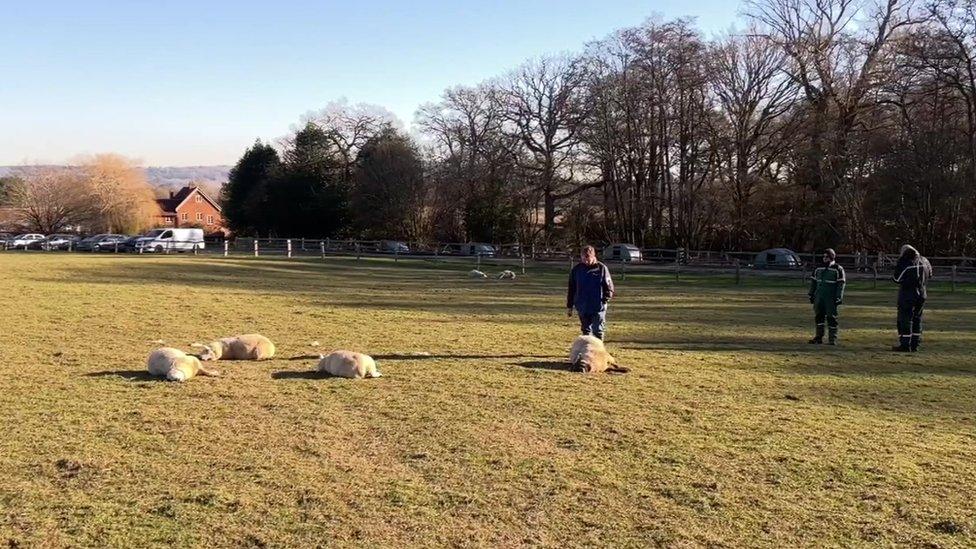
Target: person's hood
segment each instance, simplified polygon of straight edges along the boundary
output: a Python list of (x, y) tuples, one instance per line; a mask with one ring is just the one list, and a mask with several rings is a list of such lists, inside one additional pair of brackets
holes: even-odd
[(916, 248), (908, 244), (904, 244), (900, 250), (900, 257), (905, 257), (907, 252), (911, 252), (915, 258), (921, 257), (921, 255)]

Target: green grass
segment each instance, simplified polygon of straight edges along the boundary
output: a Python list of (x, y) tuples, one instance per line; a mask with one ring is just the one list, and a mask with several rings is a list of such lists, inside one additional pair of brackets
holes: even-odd
[[(751, 279), (742, 288), (720, 279), (675, 281), (669, 276), (628, 276), (611, 308), (609, 346), (631, 374), (586, 376), (558, 369), (577, 328), (564, 312), (564, 271), (535, 272), (512, 283), (468, 280), (465, 267), (408, 262), (2, 254), (0, 263), (0, 545), (19, 546), (521, 546), (850, 546), (855, 545), (971, 546), (976, 544), (976, 332), (976, 293), (933, 289), (924, 354), (905, 356), (886, 351), (894, 339), (893, 287), (852, 284), (841, 318), (843, 346), (833, 349), (806, 346), (813, 320), (801, 281)], [(159, 340), (188, 350), (192, 342), (257, 331), (276, 341), (280, 358), (262, 363), (218, 363), (225, 376), (172, 384), (146, 378), (145, 358)], [(286, 358), (334, 348), (349, 348), (377, 356), (384, 378), (358, 381), (315, 377), (313, 361)], [(431, 357), (404, 356), (422, 350)]]

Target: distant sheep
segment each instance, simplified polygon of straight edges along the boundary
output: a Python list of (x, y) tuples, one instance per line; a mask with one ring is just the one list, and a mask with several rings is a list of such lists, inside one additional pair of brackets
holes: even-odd
[(188, 355), (182, 351), (174, 348), (161, 348), (154, 351), (149, 355), (147, 363), (148, 372), (154, 376), (164, 377), (170, 381), (182, 382), (190, 379), (199, 374), (209, 376), (220, 377), (220, 372), (203, 365), (196, 356)]
[(372, 378), (381, 377), (381, 373), (377, 369), (376, 364), (373, 358), (364, 354), (350, 351), (338, 350), (321, 357), (317, 367), (317, 371), (335, 376), (349, 378)]
[(206, 345), (194, 344), (194, 346), (203, 347), (204, 351), (200, 355), (200, 359), (205, 361), (226, 360), (263, 360), (272, 358), (275, 353), (275, 345), (267, 337), (257, 334), (249, 334), (233, 337), (223, 338)]
[(500, 273), (497, 278), (501, 280), (516, 280), (516, 275), (513, 271), (509, 270), (505, 270)]
[(603, 341), (591, 335), (578, 336), (572, 344), (569, 361), (573, 370), (588, 373), (600, 373), (608, 371), (621, 372), (628, 372), (627, 368), (618, 366), (615, 358), (607, 352)]
[(476, 269), (472, 269), (468, 274), (469, 278), (479, 279), (483, 279), (488, 278), (488, 275), (481, 271)]

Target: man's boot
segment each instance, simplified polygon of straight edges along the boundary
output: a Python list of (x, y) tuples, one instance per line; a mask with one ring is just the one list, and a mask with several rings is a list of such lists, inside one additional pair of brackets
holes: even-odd
[(838, 328), (831, 327), (829, 328), (828, 345), (837, 345), (838, 333)]
[(818, 324), (816, 327), (815, 337), (808, 341), (809, 344), (822, 344), (824, 335), (824, 325)]
[(919, 350), (920, 342), (920, 335), (912, 335), (910, 341), (910, 352), (916, 352)]
[(910, 343), (911, 336), (899, 336), (899, 344), (892, 347), (892, 350), (896, 352), (911, 352)]

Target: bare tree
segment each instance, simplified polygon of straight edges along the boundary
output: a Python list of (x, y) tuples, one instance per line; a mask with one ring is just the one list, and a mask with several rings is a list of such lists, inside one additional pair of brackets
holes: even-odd
[(587, 115), (584, 101), (585, 65), (575, 58), (564, 56), (542, 58), (525, 64), (506, 78), (500, 86), (503, 99), (508, 131), (518, 139), (525, 154), (516, 154), (520, 167), (529, 172), (542, 198), (544, 231), (547, 238), (552, 238), (555, 227), (557, 201), (571, 197), (587, 189), (602, 185), (602, 181), (579, 182), (575, 180), (580, 142), (578, 134)]
[(82, 168), (85, 179), (85, 186), (94, 214), (90, 222), (95, 230), (102, 230), (110, 232), (138, 232), (152, 225), (154, 218), (159, 212), (155, 200), (154, 193), (146, 178), (145, 172), (132, 161), (119, 155), (111, 154), (102, 154), (89, 159)]
[(346, 100), (332, 101), (324, 109), (306, 114), (303, 118), (303, 124), (313, 123), (324, 131), (329, 142), (343, 162), (344, 181), (349, 182), (352, 176), (355, 160), (359, 151), (369, 139), (379, 134), (386, 128), (397, 128), (399, 124), (395, 116), (383, 107), (362, 103), (351, 105)]
[[(769, 30), (766, 36), (781, 48), (791, 62), (786, 73), (802, 88), (809, 110), (806, 131), (809, 143), (803, 167), (799, 171), (818, 196), (816, 225), (830, 228), (818, 241), (833, 244), (839, 241), (843, 227), (835, 210), (843, 207), (855, 247), (862, 248), (865, 242), (862, 204), (840, 204), (837, 196), (843, 187), (853, 184), (848, 161), (850, 141), (865, 111), (874, 104), (869, 97), (885, 77), (881, 61), (892, 39), (900, 29), (917, 22), (912, 13), (913, 0), (751, 0), (749, 15)], [(847, 193), (855, 198), (861, 193)]]
[(744, 35), (730, 35), (716, 43), (709, 49), (711, 86), (719, 105), (720, 125), (710, 129), (721, 150), (718, 160), (722, 173), (721, 180), (731, 193), (732, 205), (732, 246), (742, 247), (744, 227), (753, 215), (749, 207), (753, 196), (761, 183), (775, 179), (776, 168), (791, 145), (796, 116), (791, 116), (799, 90), (795, 82), (784, 75), (787, 59), (782, 50), (751, 29)]
[(19, 171), (17, 181), (9, 190), (8, 202), (14, 210), (20, 224), (33, 231), (46, 234), (57, 233), (83, 225), (89, 222), (94, 213), (93, 208), (86, 191), (87, 183), (84, 173), (68, 168), (40, 168)]

